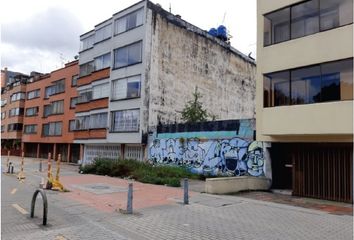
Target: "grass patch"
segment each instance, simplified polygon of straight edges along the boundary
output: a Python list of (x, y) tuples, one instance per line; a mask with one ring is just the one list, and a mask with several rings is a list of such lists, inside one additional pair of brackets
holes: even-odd
[(132, 160), (121, 160), (101, 159), (97, 159), (91, 164), (80, 167), (80, 172), (87, 174), (91, 174), (106, 175), (114, 177), (127, 177), (132, 178), (140, 182), (161, 185), (166, 185), (170, 186), (179, 187), (180, 185), (180, 179), (184, 178), (195, 179), (202, 179), (203, 177), (197, 174), (191, 173), (187, 168), (174, 166), (154, 166), (149, 163), (140, 161)]

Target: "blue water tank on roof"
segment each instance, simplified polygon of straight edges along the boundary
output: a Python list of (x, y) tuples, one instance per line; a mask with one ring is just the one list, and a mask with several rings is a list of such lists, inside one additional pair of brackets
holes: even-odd
[(217, 37), (217, 29), (215, 28), (211, 28), (208, 32), (209, 34), (215, 37)]
[(227, 30), (225, 26), (221, 25), (217, 28), (217, 37), (225, 41), (227, 40)]

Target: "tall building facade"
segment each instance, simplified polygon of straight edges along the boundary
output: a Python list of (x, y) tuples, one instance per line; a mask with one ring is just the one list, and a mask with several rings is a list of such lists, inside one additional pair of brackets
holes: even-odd
[(26, 91), (24, 95), (25, 100), (22, 113), (24, 114), (22, 141), (25, 156), (41, 158), (47, 158), (49, 151), (55, 159), (60, 153), (63, 161), (72, 162), (77, 162), (80, 156), (80, 145), (73, 143), (74, 139), (75, 117), (75, 110), (77, 99), (77, 94), (76, 87), (79, 70), (78, 61), (68, 62), (63, 68), (55, 70), (48, 74), (43, 74), (31, 77), (28, 81)]
[(273, 188), (291, 188), (293, 195), (312, 197), (340, 201), (353, 202), (353, 0), (311, 0), (307, 1), (293, 0), (272, 1), (258, 0), (257, 5), (257, 107), (256, 111), (257, 125), (257, 140), (271, 143), (270, 153), (272, 161), (273, 183)]
[(80, 74), (78, 81), (78, 101), (76, 109), (76, 119), (75, 142), (83, 145), (81, 158), (86, 164), (98, 157), (144, 159), (147, 155), (146, 147), (148, 135), (152, 133), (159, 124), (181, 122), (181, 112), (187, 101), (191, 99), (196, 86), (203, 96), (202, 101), (206, 109), (218, 119), (244, 119), (255, 118), (255, 64), (254, 60), (236, 50), (225, 41), (214, 36), (183, 20), (180, 15), (175, 15), (148, 1), (144, 0), (116, 13), (110, 18), (95, 26), (94, 30), (81, 35), (81, 49), (79, 54)]
[(3, 70), (1, 70), (1, 144), (2, 154), (7, 154), (7, 150), (8, 151), (15, 155), (20, 155), (21, 151), (21, 143), (23, 126), (24, 114), (24, 109), (26, 89), (27, 80), (29, 79), (29, 76), (24, 74), (10, 71), (6, 68)]

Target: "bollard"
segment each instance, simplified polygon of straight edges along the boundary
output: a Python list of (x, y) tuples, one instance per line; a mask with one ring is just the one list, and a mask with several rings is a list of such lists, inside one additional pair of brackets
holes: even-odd
[(60, 170), (61, 154), (58, 154), (57, 167), (56, 176), (54, 180), (52, 182), (52, 188), (50, 189), (55, 190), (63, 191), (64, 189), (63, 185), (60, 183), (59, 178)]
[(56, 177), (56, 181), (59, 181), (60, 165), (61, 159), (61, 154), (58, 154), (57, 166)]
[(10, 154), (10, 151), (8, 151), (7, 160), (7, 164), (6, 165), (9, 170), (9, 168)]
[(186, 177), (184, 180), (184, 204), (189, 204), (188, 188), (188, 180)]
[(131, 183), (129, 183), (128, 188), (128, 192), (127, 207), (127, 212), (128, 214), (132, 214), (133, 212), (133, 201), (132, 203), (133, 199), (133, 184)]
[(48, 204), (46, 195), (44, 190), (40, 189), (37, 189), (33, 195), (31, 203), (31, 213), (30, 215), (32, 219), (34, 216), (34, 214), (35, 204), (38, 193), (41, 193), (42, 198), (43, 202), (43, 225), (46, 225), (47, 223), (47, 222)]
[(13, 174), (14, 174), (14, 167), (11, 163), (11, 169), (10, 173)]
[(51, 154), (49, 151), (48, 156), (48, 179), (52, 178), (51, 177)]
[(8, 170), (7, 173), (11, 173), (12, 162), (9, 162), (8, 166)]
[(42, 159), (40, 159), (39, 166), (39, 172), (42, 172)]
[(18, 175), (18, 179), (20, 180), (25, 179), (24, 171), (23, 166), (24, 168), (24, 152), (22, 152), (21, 168), (21, 169)]

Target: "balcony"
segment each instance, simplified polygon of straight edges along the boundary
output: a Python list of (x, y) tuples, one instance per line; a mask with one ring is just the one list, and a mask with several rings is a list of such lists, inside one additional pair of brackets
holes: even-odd
[(81, 112), (85, 112), (96, 109), (108, 108), (108, 98), (102, 98), (100, 99), (92, 100), (88, 102), (78, 103), (77, 102), (75, 111), (76, 113)]
[(111, 77), (110, 76), (110, 68), (105, 68), (97, 71), (95, 71), (90, 74), (89, 75), (78, 78), (77, 83), (77, 85), (78, 87), (89, 84), (95, 81), (107, 78)]
[(105, 139), (106, 137), (106, 129), (90, 129), (88, 130), (76, 130), (74, 133), (74, 138), (75, 140), (82, 139)]

